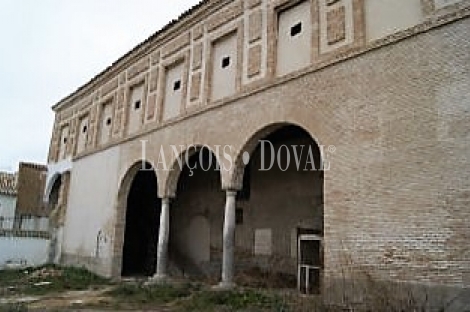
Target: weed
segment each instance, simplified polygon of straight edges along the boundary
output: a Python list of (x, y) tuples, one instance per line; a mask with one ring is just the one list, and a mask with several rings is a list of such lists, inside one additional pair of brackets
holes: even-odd
[(19, 303), (14, 303), (10, 304), (6, 304), (2, 305), (0, 303), (0, 312), (27, 312), (28, 310), (27, 306), (25, 304)]
[(70, 268), (72, 267), (61, 268), (50, 265), (37, 268), (31, 268), (20, 270), (14, 270), (0, 271), (0, 294), (1, 288), (10, 289), (10, 293), (20, 293), (28, 295), (43, 295), (49, 293), (55, 293), (72, 290), (83, 290), (87, 289), (93, 285), (103, 285), (110, 284), (110, 281), (94, 274), (82, 268)]
[(149, 286), (124, 284), (106, 293), (121, 302), (129, 303), (148, 304), (162, 304), (174, 301), (181, 298), (188, 297), (191, 293), (191, 286), (188, 284), (178, 286), (166, 285), (157, 285)]
[(220, 310), (237, 311), (249, 309), (253, 311), (285, 311), (284, 306), (277, 296), (268, 295), (254, 290), (224, 291), (211, 291), (205, 290), (194, 294), (189, 300), (182, 302), (180, 307), (185, 311), (222, 311)]

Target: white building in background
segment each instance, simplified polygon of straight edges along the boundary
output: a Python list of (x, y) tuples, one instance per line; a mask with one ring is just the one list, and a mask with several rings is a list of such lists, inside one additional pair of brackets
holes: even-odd
[(13, 229), (13, 221), (15, 216), (15, 212), (17, 199), (17, 175), (12, 173), (0, 172), (0, 229)]
[(44, 186), (46, 167), (41, 165), (28, 163), (20, 163), (18, 172), (14, 173), (8, 173), (0, 172), (0, 269), (25, 267), (30, 266), (37, 266), (45, 264), (48, 261), (50, 241), (48, 210), (42, 200), (42, 190)]

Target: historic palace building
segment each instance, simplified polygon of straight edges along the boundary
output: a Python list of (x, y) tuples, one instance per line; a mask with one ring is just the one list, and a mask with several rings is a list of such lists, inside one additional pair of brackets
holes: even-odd
[(222, 287), (232, 287), (239, 271), (253, 267), (294, 277), (303, 292), (333, 295), (337, 282), (356, 291), (364, 279), (417, 284), (432, 288), (461, 289), (470, 285), (470, 0), (204, 0), (130, 51), (83, 86), (53, 106), (56, 118), (51, 140), (45, 196), (52, 212), (51, 221), (54, 226), (51, 259), (66, 265), (81, 265), (108, 277), (146, 276), (158, 281), (175, 275), (218, 276)]

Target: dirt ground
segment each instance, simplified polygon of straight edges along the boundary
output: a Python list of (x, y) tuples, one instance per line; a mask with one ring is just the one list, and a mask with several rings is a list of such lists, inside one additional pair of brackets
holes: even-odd
[[(185, 280), (174, 281), (164, 285), (145, 285), (144, 280), (133, 280), (116, 282), (99, 277), (83, 269), (47, 266), (39, 268), (31, 268), (13, 271), (0, 271), (0, 312), (45, 311), (156, 311), (160, 312), (175, 311), (288, 311), (283, 307), (287, 304), (277, 295), (271, 294), (268, 290), (261, 291), (259, 287), (270, 281), (265, 274), (261, 274), (258, 279), (254, 278), (259, 272), (249, 272), (239, 276), (237, 282), (245, 285), (229, 292), (217, 290), (209, 283), (201, 283)], [(272, 283), (279, 284), (280, 279), (275, 278)]]

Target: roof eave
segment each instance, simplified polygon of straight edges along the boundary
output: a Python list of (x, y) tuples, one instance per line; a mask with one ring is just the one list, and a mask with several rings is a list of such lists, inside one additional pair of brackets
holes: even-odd
[(152, 52), (148, 50), (156, 41), (165, 40), (178, 34), (185, 24), (193, 22), (205, 11), (215, 4), (210, 2), (218, 2), (222, 3), (226, 1), (214, 0), (201, 0), (201, 1), (181, 14), (178, 18), (171, 21), (121, 57), (76, 90), (51, 107), (54, 112), (70, 104), (77, 97), (85, 93), (104, 80), (109, 76), (113, 76), (124, 67), (135, 59), (141, 57), (143, 54)]

